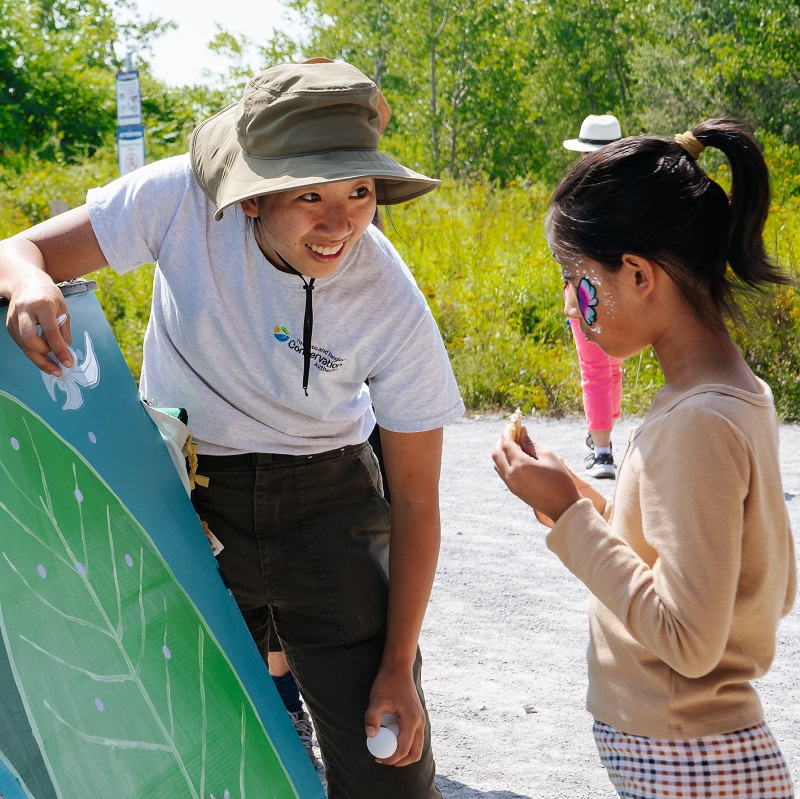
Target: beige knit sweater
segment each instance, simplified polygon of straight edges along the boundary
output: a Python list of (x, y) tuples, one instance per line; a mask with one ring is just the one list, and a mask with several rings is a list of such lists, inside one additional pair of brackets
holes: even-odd
[(615, 497), (602, 517), (585, 498), (565, 512), (547, 536), (547, 545), (593, 593), (590, 624), (588, 710), (598, 719), (630, 734), (663, 738), (691, 738), (739, 730), (764, 720), (761, 705), (751, 681), (765, 674), (774, 656), (777, 621), (791, 609), (796, 587), (795, 556), (779, 467), (777, 422), (770, 390), (764, 383), (761, 395), (721, 385), (704, 385), (691, 390), (650, 416), (632, 433), (618, 473)]

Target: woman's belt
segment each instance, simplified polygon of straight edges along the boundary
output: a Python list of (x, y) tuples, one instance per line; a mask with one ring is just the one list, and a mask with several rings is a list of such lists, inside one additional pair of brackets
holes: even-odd
[(364, 443), (312, 454), (305, 454), (299, 455), (275, 453), (264, 453), (256, 452), (231, 455), (210, 455), (198, 454), (198, 471), (220, 469), (247, 467), (280, 463), (303, 462), (340, 456), (357, 451), (364, 447)]

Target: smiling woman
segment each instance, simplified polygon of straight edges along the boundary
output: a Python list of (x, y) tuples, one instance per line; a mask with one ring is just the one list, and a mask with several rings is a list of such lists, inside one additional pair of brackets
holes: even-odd
[[(190, 433), (198, 448), (197, 473), (209, 480), (191, 493), (196, 512), (224, 547), (218, 558), (261, 653), (268, 660), (270, 627), (276, 632), (317, 728), (331, 796), (438, 799), (417, 642), (435, 571), (440, 537), (438, 490), (443, 428), (464, 410), (439, 332), (424, 298), (397, 252), (371, 221), (377, 204), (400, 204), (435, 189), (439, 182), (404, 166), (378, 150), (381, 121), (379, 88), (351, 64), (332, 63), (282, 64), (252, 77), (238, 102), (202, 122), (194, 132), (188, 154), (148, 165), (87, 195), (87, 203), (0, 244), (0, 294), (11, 298), (10, 331), (27, 355), (50, 375), (61, 371), (46, 355), (50, 349), (67, 369), (71, 366), (69, 321), (58, 327), (64, 301), (54, 284), (108, 264), (121, 273), (157, 259), (140, 388), (144, 399), (157, 406), (186, 408)], [(400, 718), (397, 751), (377, 761), (369, 754), (363, 738), (376, 736), (385, 712)], [(384, 461), (392, 487), (392, 513), (382, 495), (381, 475), (367, 439), (377, 419), (382, 428)]]
[(289, 271), (294, 269), (307, 276), (315, 278), (327, 277), (338, 269), (347, 254), (372, 222), (376, 207), (374, 178), (360, 178), (354, 180), (315, 185), (305, 189), (248, 199), (241, 203), (245, 214), (253, 219), (256, 240), (265, 256), (275, 267)]

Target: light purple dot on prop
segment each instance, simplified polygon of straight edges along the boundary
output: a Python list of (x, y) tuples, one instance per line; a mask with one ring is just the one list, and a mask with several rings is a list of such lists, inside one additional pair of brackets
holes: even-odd
[(80, 562), (76, 562), (75, 567), (76, 570), (80, 575), (85, 576), (85, 569), (84, 565)]
[(10, 440), (11, 445), (13, 449), (17, 451), (20, 449), (20, 445), (18, 440), (14, 437), (13, 436)]
[(76, 500), (81, 504), (84, 498), (82, 492), (77, 487), (74, 493)]
[(165, 645), (164, 647), (163, 645), (162, 651), (164, 656), (167, 660), (171, 659), (171, 652), (169, 648)]
[(124, 560), (128, 567), (133, 567), (134, 563), (133, 558), (129, 555), (131, 554), (126, 554)]
[(96, 435), (92, 432), (91, 431), (88, 433), (88, 437), (91, 443), (95, 444), (97, 441)]
[(103, 701), (99, 698), (95, 698), (94, 703), (96, 707), (99, 712), (103, 712), (104, 710), (104, 705)]
[(47, 571), (43, 564), (39, 564), (37, 568), (37, 570), (39, 574), (42, 579), (46, 579), (47, 575)]

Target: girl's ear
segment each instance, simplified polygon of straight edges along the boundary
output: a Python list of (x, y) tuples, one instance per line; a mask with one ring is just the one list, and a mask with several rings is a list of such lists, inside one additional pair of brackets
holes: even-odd
[(248, 198), (240, 202), (243, 212), (249, 217), (256, 218), (260, 215), (260, 208), (258, 198)]
[(656, 263), (640, 256), (629, 254), (624, 254), (622, 258), (622, 268), (629, 280), (631, 286), (640, 297), (648, 296), (654, 290), (656, 281), (658, 276), (656, 272), (661, 270)]

